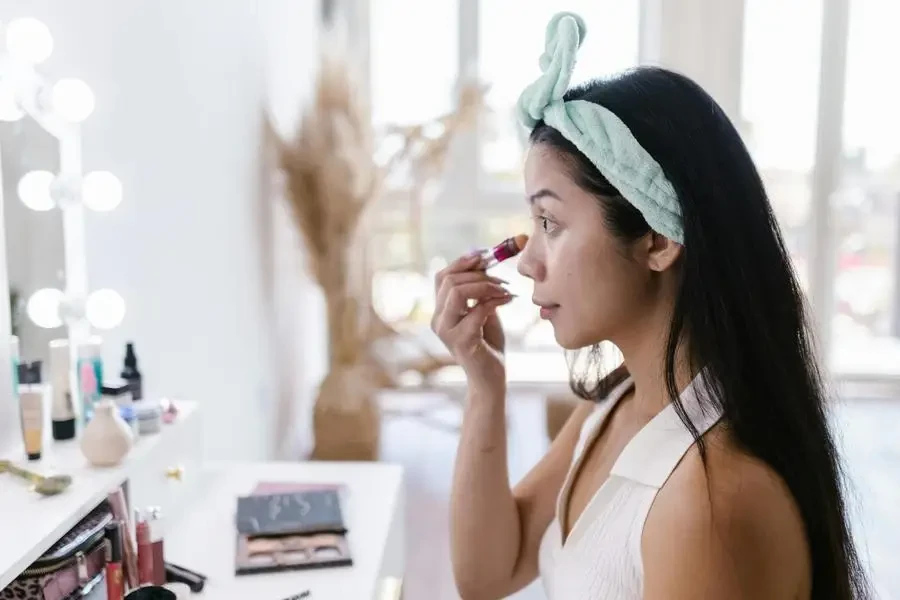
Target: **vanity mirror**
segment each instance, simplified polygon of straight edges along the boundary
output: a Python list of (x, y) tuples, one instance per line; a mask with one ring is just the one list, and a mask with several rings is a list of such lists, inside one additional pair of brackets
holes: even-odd
[[(80, 79), (52, 76), (41, 71), (41, 66), (54, 52), (54, 40), (47, 26), (35, 18), (23, 17), (0, 23), (0, 206), (4, 207), (5, 271), (0, 273), (9, 293), (9, 311), (0, 311), (3, 356), (17, 350), (21, 361), (49, 360), (48, 342), (56, 337), (68, 339), (70, 389), (75, 391), (76, 408), (79, 387), (76, 373), (80, 348), (91, 343), (94, 331), (116, 327), (124, 317), (125, 302), (116, 291), (108, 289), (90, 290), (85, 250), (85, 210), (106, 211), (114, 209), (122, 200), (122, 184), (109, 170), (83, 171), (80, 124), (93, 113), (95, 102), (90, 86)], [(15, 380), (0, 391), (0, 421), (15, 423), (17, 411), (14, 400)], [(5, 445), (11, 428), (0, 429), (0, 445)]]

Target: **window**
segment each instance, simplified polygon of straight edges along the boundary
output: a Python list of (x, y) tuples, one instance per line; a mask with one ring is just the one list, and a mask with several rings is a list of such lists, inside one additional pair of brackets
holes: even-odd
[(426, 3), (407, 0), (371, 0), (370, 5), (370, 69), (373, 118), (376, 125), (417, 123), (444, 113), (451, 108), (457, 75), (459, 15), (457, 0), (430, 0)]
[[(900, 18), (900, 5), (894, 0), (809, 0), (783, 3), (779, 0), (744, 0), (740, 127), (763, 177), (800, 280), (814, 306), (837, 372), (882, 376), (900, 372), (900, 244), (900, 146), (893, 132), (900, 131), (900, 84), (886, 74), (888, 57), (900, 54), (900, 40), (890, 29)], [(696, 38), (697, 23), (715, 26), (700, 4), (683, 1), (683, 14), (656, 23), (651, 13), (643, 24), (640, 10), (654, 4), (639, 0), (570, 0), (556, 4), (539, 0), (437, 0), (429, 4), (403, 0), (353, 0), (368, 3), (374, 116), (377, 124), (418, 122), (451, 109), (459, 76), (474, 68), (490, 87), (487, 114), (455, 150), (448, 175), (411, 220), (407, 190), (397, 189), (389, 200), (396, 209), (385, 232), (376, 303), (393, 316), (410, 312), (424, 323), (430, 318), (431, 274), (458, 254), (530, 228), (523, 205), (521, 179), (525, 132), (516, 123), (513, 107), (521, 89), (536, 77), (546, 22), (551, 13), (564, 8), (583, 14), (589, 27), (572, 82), (579, 82), (638, 64), (641, 35), (671, 34), (678, 44)], [(514, 343), (525, 350), (551, 346), (553, 337), (546, 323), (535, 322), (527, 281), (512, 275), (520, 298), (501, 312)], [(822, 52), (846, 43), (848, 48), (846, 80)], [(841, 113), (831, 95), (819, 97), (820, 81), (846, 89)], [(838, 173), (835, 189), (814, 189), (823, 172)], [(826, 238), (833, 239), (833, 256), (816, 256)], [(822, 215), (828, 216), (827, 236), (813, 226)], [(819, 119), (820, 106), (844, 118)], [(839, 160), (837, 143), (817, 144), (817, 140), (834, 140), (843, 133)], [(850, 6), (849, 36), (840, 8)], [(516, 268), (511, 260), (499, 268), (499, 276)], [(691, 76), (692, 64), (676, 66)], [(836, 160), (839, 169), (822, 170)], [(716, 52), (711, 35), (707, 51)], [(700, 62), (703, 52), (688, 54)]]
[(808, 263), (810, 255), (811, 215), (811, 173), (815, 159), (818, 79), (823, 0), (789, 3), (776, 0), (746, 0), (745, 10), (742, 95), (741, 100), (745, 140), (761, 173), (802, 285), (808, 289)]
[[(544, 28), (549, 17), (559, 10), (572, 10), (584, 16), (589, 27), (572, 83), (603, 76), (638, 64), (639, 0), (571, 0), (565, 3), (551, 3), (541, 0), (438, 0), (424, 4), (406, 0), (369, 0), (373, 117), (376, 126), (419, 123), (452, 109), (455, 85), (468, 70), (476, 68), (481, 79), (490, 86), (487, 115), (454, 155), (462, 160), (448, 166), (450, 173), (436, 195), (429, 195), (413, 215), (409, 209), (410, 199), (403, 180), (385, 202), (392, 208), (380, 216), (381, 226), (376, 243), (381, 252), (375, 257), (378, 273), (373, 284), (376, 310), (390, 320), (407, 318), (424, 326), (433, 311), (432, 275), (459, 254), (532, 229), (521, 188), (524, 135), (512, 111), (519, 92), (539, 75), (538, 58), (543, 49)], [(555, 347), (550, 325), (536, 318), (529, 281), (516, 275), (514, 259), (497, 267), (497, 275), (511, 282), (518, 299), (500, 310), (511, 348)]]
[(539, 75), (538, 58), (543, 48), (544, 30), (549, 18), (560, 9), (571, 10), (581, 15), (588, 24), (587, 34), (580, 50), (572, 82), (576, 84), (633, 67), (638, 63), (639, 5), (638, 0), (578, 0), (567, 2), (562, 7), (557, 3), (532, 0), (492, 0), (479, 2), (479, 72), (491, 85), (488, 101), (493, 113), (483, 132), (480, 154), (483, 169), (488, 177), (488, 184), (518, 183), (521, 176), (521, 165), (524, 146), (523, 133), (515, 118), (514, 109), (517, 98), (522, 89)]
[(842, 372), (894, 375), (900, 372), (900, 306), (897, 294), (898, 275), (897, 242), (900, 201), (900, 143), (896, 134), (900, 131), (900, 81), (885, 74), (889, 57), (900, 55), (900, 40), (894, 31), (900, 19), (900, 5), (894, 0), (851, 0), (840, 178), (830, 207), (834, 216), (835, 264), (835, 303), (833, 319), (833, 356), (836, 369)]

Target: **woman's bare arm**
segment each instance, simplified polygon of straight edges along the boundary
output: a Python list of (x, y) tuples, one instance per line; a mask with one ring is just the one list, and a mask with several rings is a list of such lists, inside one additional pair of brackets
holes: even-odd
[(456, 459), (451, 500), (451, 546), (454, 574), (459, 593), (464, 600), (494, 599), (504, 597), (528, 585), (538, 574), (538, 553), (540, 541), (555, 512), (555, 502), (569, 466), (582, 424), (595, 406), (589, 402), (580, 402), (542, 459), (514, 489), (510, 489), (507, 461), (507, 443), (504, 399), (490, 397), (473, 389), (469, 395)]

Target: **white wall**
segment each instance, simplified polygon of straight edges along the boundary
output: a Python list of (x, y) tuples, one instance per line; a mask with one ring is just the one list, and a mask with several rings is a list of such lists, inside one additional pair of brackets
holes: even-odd
[[(264, 176), (262, 113), (269, 100), (283, 117), (295, 109), (308, 88), (317, 40), (318, 2), (293, 0), (192, 0), (186, 3), (175, 0), (3, 0), (0, 19), (28, 15), (44, 20), (55, 37), (55, 53), (42, 69), (51, 77), (74, 76), (86, 79), (96, 94), (96, 110), (83, 126), (84, 169), (110, 169), (124, 181), (125, 200), (113, 213), (88, 215), (87, 261), (91, 288), (111, 287), (123, 294), (129, 307), (122, 327), (104, 334), (106, 369), (119, 370), (125, 340), (135, 340), (148, 394), (196, 399), (204, 404), (207, 454), (220, 458), (270, 456), (280, 445), (276, 420), (306, 427), (305, 412), (277, 405), (279, 397), (305, 401), (312, 377), (304, 368), (304, 353), (320, 351), (297, 342), (307, 330), (308, 310), (300, 303), (310, 287), (292, 263), (295, 252), (284, 217), (273, 211)], [(279, 376), (285, 355), (292, 361), (291, 379)]]

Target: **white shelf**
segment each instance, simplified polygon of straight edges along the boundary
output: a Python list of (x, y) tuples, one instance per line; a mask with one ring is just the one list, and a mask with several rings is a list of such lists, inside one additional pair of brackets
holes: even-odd
[(4, 588), (110, 493), (141, 469), (156, 448), (162, 447), (176, 433), (172, 430), (191, 417), (196, 412), (196, 403), (180, 402), (178, 418), (174, 424), (164, 425), (160, 433), (138, 437), (134, 446), (122, 464), (111, 468), (96, 468), (89, 465), (80, 450), (77, 440), (62, 442), (45, 440), (43, 458), (39, 461), (27, 461), (21, 443), (0, 453), (0, 457), (42, 474), (64, 473), (72, 476), (74, 482), (65, 493), (51, 497), (41, 497), (29, 490), (29, 484), (20, 478), (7, 474), (0, 474), (0, 529), (4, 540), (0, 547), (0, 589)]

